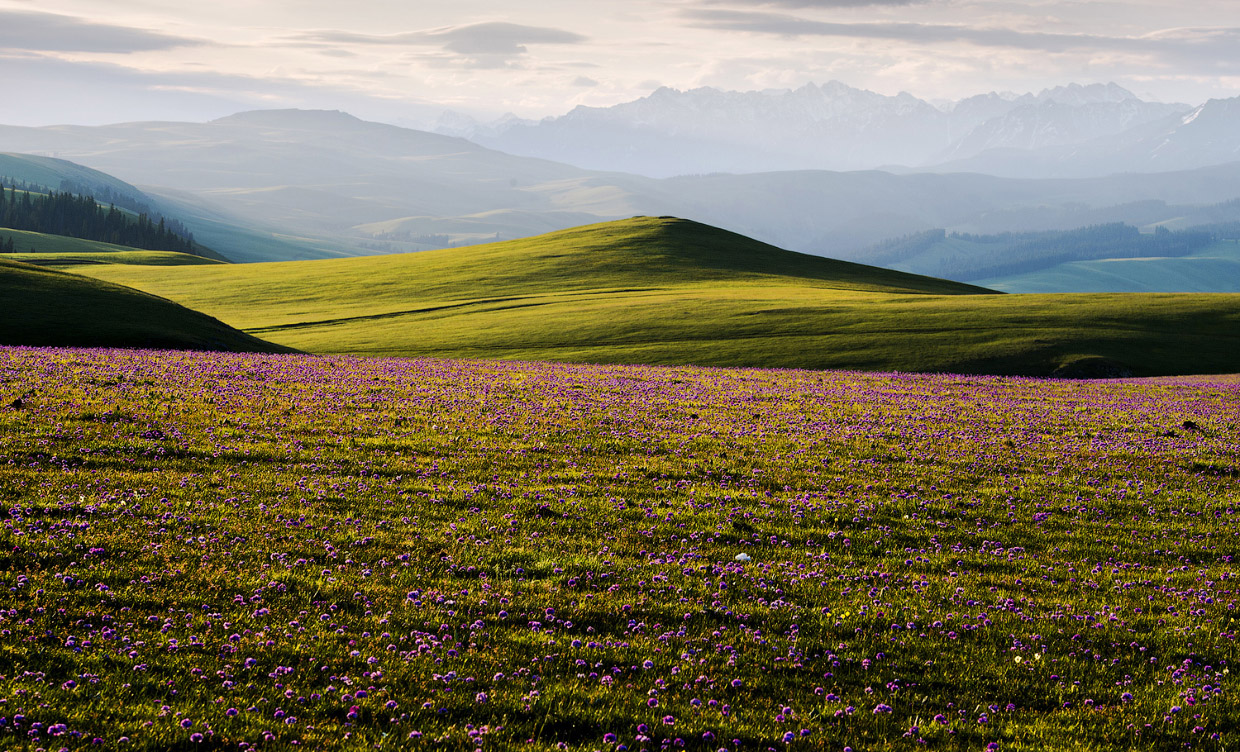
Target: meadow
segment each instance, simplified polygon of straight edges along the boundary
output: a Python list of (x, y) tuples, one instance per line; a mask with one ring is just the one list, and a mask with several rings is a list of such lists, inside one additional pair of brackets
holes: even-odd
[(996, 377), (101, 350), (5, 348), (0, 358), (0, 748), (584, 750), (1224, 750), (1240, 744), (1236, 675), (1236, 530), (1240, 501), (1240, 384), (1131, 381), (1075, 382)]

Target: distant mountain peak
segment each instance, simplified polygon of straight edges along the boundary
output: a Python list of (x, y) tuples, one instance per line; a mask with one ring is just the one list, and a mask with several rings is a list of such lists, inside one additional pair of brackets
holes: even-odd
[(1084, 85), (1076, 83), (1045, 89), (1036, 96), (1037, 100), (1041, 102), (1051, 101), (1061, 104), (1067, 104), (1077, 106), (1094, 103), (1114, 103), (1139, 99), (1135, 94), (1113, 82), (1105, 84), (1096, 83)]
[(342, 124), (358, 124), (366, 122), (348, 113), (339, 110), (291, 109), (271, 109), (269, 110), (256, 110), (241, 112), (211, 121), (213, 123), (233, 123), (291, 127), (322, 126), (338, 126)]
[(1234, 145), (1232, 152), (1240, 159), (1240, 137), (1237, 137), (1237, 124), (1240, 124), (1240, 97), (1225, 99), (1213, 99), (1185, 114), (1180, 121), (1183, 134), (1192, 134), (1193, 139), (1207, 139), (1211, 141), (1224, 141)]

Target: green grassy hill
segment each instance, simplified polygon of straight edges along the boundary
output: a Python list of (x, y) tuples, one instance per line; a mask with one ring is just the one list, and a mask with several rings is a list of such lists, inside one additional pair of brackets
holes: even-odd
[(0, 345), (128, 347), (255, 352), (274, 352), (286, 349), (245, 334), (203, 314), (149, 294), (114, 284), (0, 258), (0, 301), (4, 302), (0, 316)]
[(1105, 358), (1138, 375), (1240, 371), (1240, 295), (1067, 295), (1005, 296), (978, 287), (783, 251), (741, 236), (684, 220), (644, 217), (583, 227), (519, 241), (397, 256), (228, 266), (158, 267), (99, 265), (78, 267), (82, 273), (137, 287), (204, 312), (271, 341), (311, 352), (454, 357), (484, 357), (578, 361), (971, 372), (1040, 375), (1082, 358)]
[[(217, 264), (224, 262), (199, 256), (169, 251), (150, 251), (96, 241), (0, 227), (0, 242), (12, 237), (17, 253), (1, 255), (0, 259), (22, 262), (40, 266), (66, 266), (101, 263), (114, 264), (164, 265)], [(97, 254), (109, 254), (101, 258)]]
[(129, 249), (114, 251), (52, 252), (6, 254), (0, 258), (43, 267), (78, 267), (97, 264), (116, 265), (159, 266), (212, 265), (226, 263), (188, 254), (169, 251), (152, 251)]
[[(137, 250), (130, 247), (96, 241), (0, 227), (0, 240), (13, 238), (17, 254), (33, 256), (45, 253), (69, 253), (86, 254), (128, 252)], [(4, 258), (14, 258), (11, 254)]]

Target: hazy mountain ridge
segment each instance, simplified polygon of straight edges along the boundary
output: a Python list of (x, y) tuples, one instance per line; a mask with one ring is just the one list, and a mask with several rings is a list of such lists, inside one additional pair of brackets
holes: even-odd
[[(298, 246), (298, 257), (368, 254), (377, 250), (361, 245), (371, 234), (353, 230), (355, 226), (414, 218), (443, 218), (497, 211), (556, 212), (566, 215), (564, 226), (643, 212), (626, 201), (623, 191), (592, 190), (590, 173), (571, 166), (499, 153), (459, 138), (364, 121), (340, 112), (278, 110), (241, 113), (205, 123), (135, 123), (101, 127), (0, 128), (0, 148), (29, 151), (48, 151), (143, 185), (148, 194), (176, 196), (179, 214), (186, 216), (197, 236), (222, 248), (222, 238), (203, 233), (202, 224), (233, 224), (256, 228), (279, 246), (258, 254), (234, 246), (229, 257), (249, 261), (286, 258), (283, 243)], [(416, 243), (396, 244), (383, 250), (419, 250), (430, 246)], [(187, 212), (184, 203), (191, 194), (202, 206), (201, 212)], [(495, 228), (487, 228), (484, 239), (493, 239)], [(517, 237), (500, 224), (504, 237)]]
[(1035, 149), (1084, 143), (1103, 136), (1111, 136), (1191, 110), (1189, 105), (1146, 102), (1117, 84), (1070, 85), (1013, 97), (991, 92), (938, 106), (904, 92), (891, 97), (832, 81), (822, 85), (808, 84), (795, 90), (725, 91), (708, 87), (680, 91), (664, 87), (643, 98), (610, 107), (577, 107), (565, 115), (534, 122), (511, 118), (487, 125), (472, 123), (466, 118), (448, 118), (437, 127), (502, 151), (562, 161), (592, 169), (619, 170), (659, 177), (718, 172), (757, 172), (794, 169), (858, 170), (896, 165), (919, 169), (946, 161), (972, 158), (994, 149)]
[(938, 160), (943, 160), (966, 156), (980, 155), (992, 149), (1033, 149), (1080, 144), (1106, 136), (1113, 136), (1152, 122), (1183, 115), (1183, 106), (1141, 102), (1133, 98), (1117, 102), (1093, 102), (1076, 106), (1066, 105), (1053, 99), (1019, 106), (1001, 116), (985, 121), (951, 146)]
[[(509, 155), (457, 138), (363, 121), (338, 112), (267, 111), (246, 113), (206, 123), (137, 123), (94, 128), (0, 128), (0, 149), (19, 150), (40, 146), (137, 184), (175, 212), (203, 242), (239, 262), (389, 253), (518, 238), (588, 223), (639, 215), (674, 215), (722, 227), (788, 249), (865, 262), (864, 248), (886, 239), (933, 228), (972, 233), (1070, 229), (1108, 221), (1143, 225), (1178, 222), (1199, 207), (1240, 198), (1240, 163), (1177, 172), (1078, 179), (1028, 180), (972, 174), (800, 171), (692, 176), (662, 179), (587, 170), (545, 160)], [(1218, 120), (1209, 106), (1189, 122), (1183, 126)], [(955, 106), (984, 110), (994, 102), (973, 100)]]
[(1051, 145), (1033, 149), (993, 149), (969, 158), (951, 160), (938, 165), (935, 169), (957, 171), (978, 171), (1000, 176), (1040, 178), (1057, 177), (1087, 177), (1106, 174), (1163, 172), (1196, 169), (1240, 160), (1240, 98), (1211, 100), (1196, 108), (1142, 123), (1120, 133), (1099, 136), (1077, 144)]

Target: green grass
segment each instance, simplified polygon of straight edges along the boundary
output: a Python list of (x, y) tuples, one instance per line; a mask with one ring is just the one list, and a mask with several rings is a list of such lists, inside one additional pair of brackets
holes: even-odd
[(12, 237), (15, 247), (14, 253), (0, 255), (0, 259), (50, 267), (79, 267), (84, 265), (109, 264), (152, 266), (209, 265), (224, 263), (211, 258), (170, 251), (153, 251), (89, 240), (0, 227), (0, 242)]
[(1164, 258), (1114, 258), (1067, 263), (1030, 273), (985, 279), (978, 283), (996, 289), (1011, 292), (1179, 291), (1240, 292), (1240, 241), (1220, 241), (1214, 245), (1183, 257)]
[(1044, 375), (1081, 356), (1107, 357), (1139, 375), (1240, 371), (1240, 295), (996, 295), (977, 287), (783, 251), (722, 230), (681, 220), (637, 218), (497, 244), (397, 256), (211, 267), (157, 268), (94, 265), (76, 271), (143, 289), (200, 310), (270, 341), (310, 352), (574, 361), (967, 372)]
[[(23, 253), (5, 254), (1, 259), (45, 267), (68, 267), (77, 268), (89, 265), (181, 266), (206, 265), (227, 263), (188, 254), (169, 251), (120, 250), (116, 251), (106, 251)], [(99, 253), (107, 253), (107, 257), (101, 257)]]
[(164, 299), (119, 285), (0, 258), (0, 299), (4, 304), (0, 317), (0, 343), (7, 345), (128, 347), (269, 352), (285, 349), (240, 332), (208, 316)]
[(443, 357), (499, 357), (529, 360), (920, 371), (1044, 375), (1082, 356), (1101, 356), (1127, 367), (1133, 374), (1218, 373), (1240, 370), (1240, 299), (1166, 295), (1132, 298), (1122, 295), (1039, 296), (1025, 301), (997, 297), (898, 296), (812, 290), (756, 288), (744, 289), (586, 295), (576, 299), (525, 299), (372, 319), (348, 319), (337, 324), (253, 329), (254, 334), (306, 351), (380, 355), (422, 354)]

